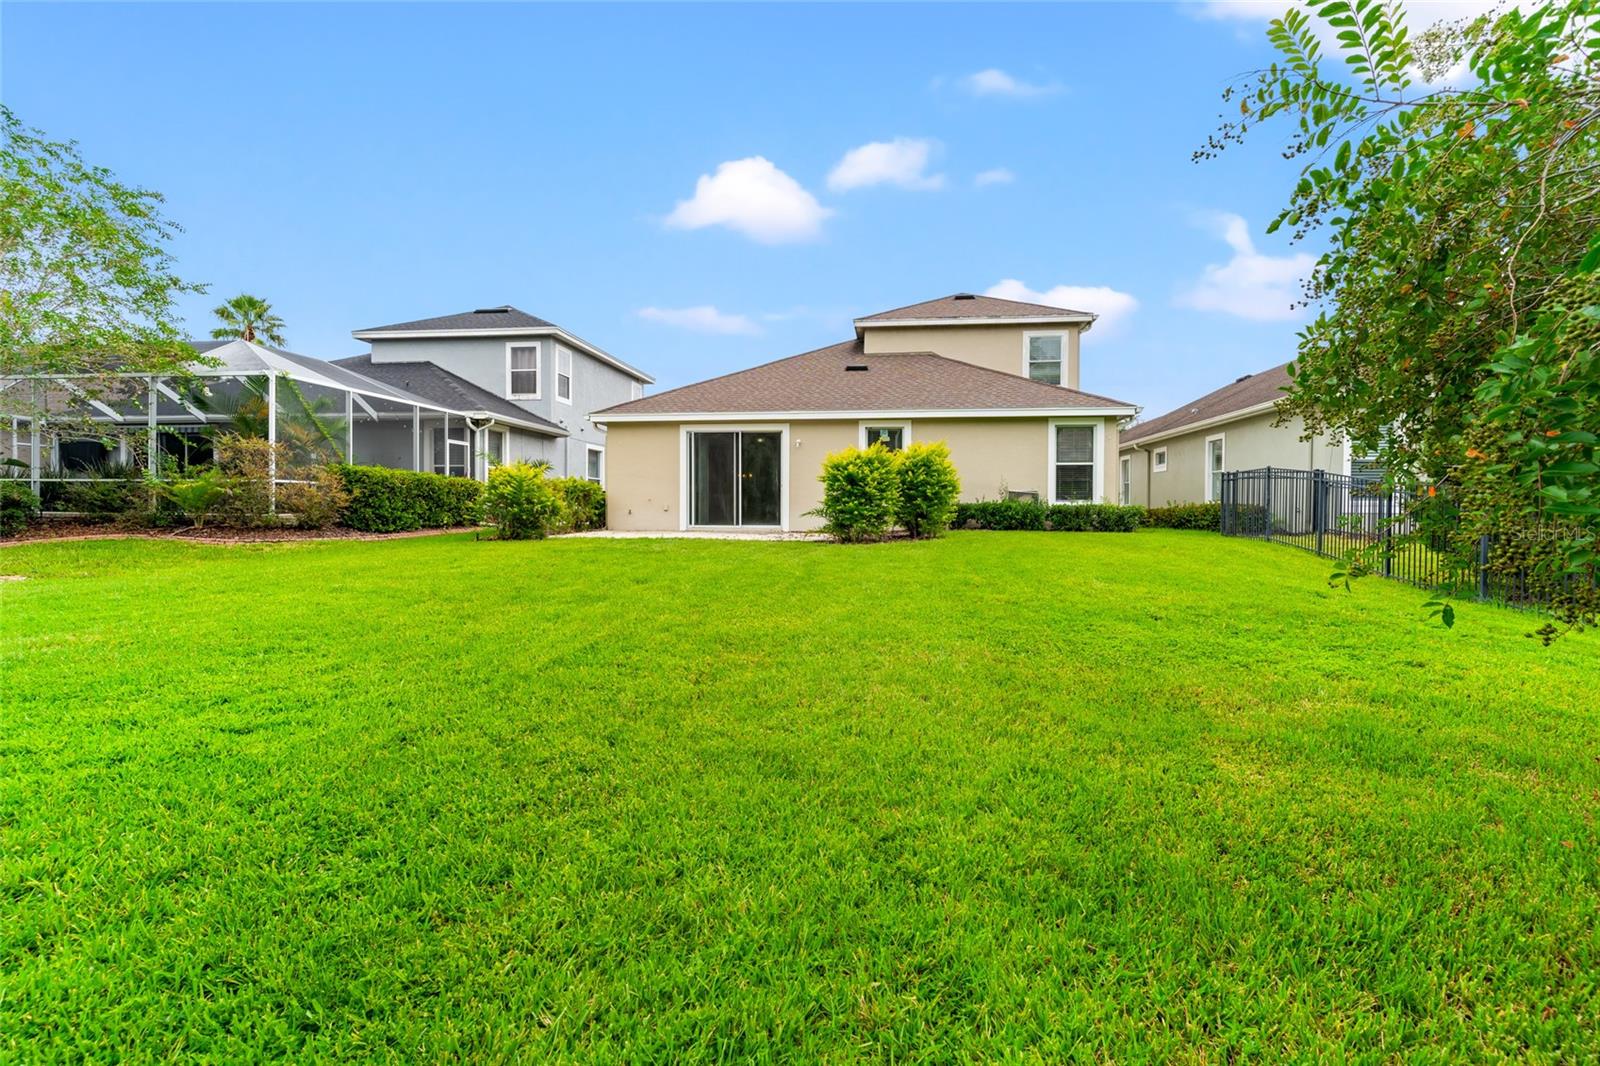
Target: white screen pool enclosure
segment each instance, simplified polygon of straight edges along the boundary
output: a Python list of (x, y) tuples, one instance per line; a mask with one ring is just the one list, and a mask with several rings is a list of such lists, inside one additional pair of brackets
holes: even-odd
[[(275, 484), (292, 483), (294, 470), (336, 461), (482, 477), (488, 419), (440, 404), (325, 361), (237, 339), (210, 348), (182, 374), (97, 376), (90, 391), (84, 379), (66, 375), (26, 380), (1, 380), (0, 458), (5, 475), (27, 480), (50, 512), (62, 486), (108, 479), (166, 478), (212, 462), (211, 440), (220, 432), (265, 438), (280, 444), (292, 470), (272, 470)], [(431, 445), (437, 434), (449, 442), (435, 463)]]

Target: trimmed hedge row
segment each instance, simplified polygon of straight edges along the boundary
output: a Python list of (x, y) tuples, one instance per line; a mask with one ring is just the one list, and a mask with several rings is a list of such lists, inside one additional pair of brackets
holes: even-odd
[(340, 514), (340, 524), (363, 532), (396, 532), (477, 524), (481, 521), (483, 486), (476, 480), (424, 472), (397, 470), (380, 467), (341, 464), (334, 466), (351, 498)]
[(1144, 523), (1150, 527), (1221, 532), (1221, 504), (1217, 502), (1205, 503), (1175, 504), (1164, 507), (1149, 509)]
[(1142, 507), (1105, 504), (1047, 504), (1030, 500), (998, 500), (957, 504), (953, 526), (960, 529), (1055, 531), (1132, 532), (1140, 527), (1145, 512)]

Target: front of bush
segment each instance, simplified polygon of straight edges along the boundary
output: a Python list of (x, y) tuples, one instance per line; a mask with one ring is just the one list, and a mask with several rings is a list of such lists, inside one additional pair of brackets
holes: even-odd
[(560, 528), (564, 508), (544, 470), (525, 461), (495, 466), (490, 472), (483, 500), (485, 518), (496, 527), (498, 538), (511, 540), (543, 537)]
[(1000, 500), (958, 504), (954, 518), (955, 528), (1014, 531), (1103, 532), (1132, 532), (1141, 526), (1145, 513), (1143, 507), (1106, 504), (1046, 504), (1031, 500)]
[(482, 518), (483, 485), (475, 480), (430, 473), (346, 464), (333, 467), (350, 498), (340, 513), (340, 524), (360, 531), (382, 533), (476, 525)]
[(562, 510), (558, 526), (559, 532), (577, 532), (605, 528), (605, 493), (601, 486), (586, 479), (575, 477), (548, 479)]
[(945, 442), (912, 443), (895, 455), (898, 492), (895, 520), (914, 538), (938, 536), (949, 527), (960, 495), (960, 482)]
[(894, 455), (880, 444), (867, 449), (849, 448), (826, 457), (819, 479), (824, 487), (822, 505), (811, 514), (824, 519), (824, 531), (841, 541), (853, 543), (884, 538), (893, 527), (899, 500), (899, 482)]
[(1152, 527), (1187, 530), (1203, 530), (1221, 532), (1221, 504), (1217, 502), (1207, 503), (1171, 504), (1165, 507), (1152, 508), (1148, 511), (1146, 524)]
[(30, 523), (38, 519), (41, 509), (40, 497), (33, 492), (30, 486), (14, 479), (0, 479), (0, 536), (14, 536), (19, 533)]

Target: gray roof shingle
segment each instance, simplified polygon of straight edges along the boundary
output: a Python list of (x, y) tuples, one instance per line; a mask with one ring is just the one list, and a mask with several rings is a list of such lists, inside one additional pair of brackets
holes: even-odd
[(1130, 412), (1134, 405), (923, 352), (865, 354), (860, 340), (851, 340), (622, 404), (594, 413), (597, 421), (608, 415), (684, 414), (693, 413), (937, 411), (1128, 408)]
[(373, 332), (483, 330), (500, 329), (558, 328), (553, 323), (508, 305), (494, 307), (356, 330), (357, 334)]
[(392, 362), (374, 362), (369, 354), (334, 360), (335, 365), (459, 411), (483, 411), (501, 418), (517, 419), (551, 435), (566, 436), (569, 432), (557, 423), (536, 414), (433, 363), (424, 361)]
[(1287, 368), (1289, 364), (1285, 363), (1264, 371), (1249, 375), (1165, 414), (1136, 424), (1124, 430), (1120, 437), (1120, 444), (1136, 443), (1153, 437), (1169, 435), (1186, 427), (1218, 418), (1282, 398), (1291, 383)]
[(855, 319), (857, 326), (919, 320), (1013, 318), (1017, 319), (1074, 318), (1092, 320), (1095, 316), (1089, 312), (965, 293), (959, 293)]

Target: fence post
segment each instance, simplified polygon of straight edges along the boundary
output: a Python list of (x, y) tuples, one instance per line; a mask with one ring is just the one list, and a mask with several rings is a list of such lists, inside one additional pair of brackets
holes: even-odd
[(1392, 533), (1393, 519), (1393, 494), (1390, 490), (1380, 497), (1379, 504), (1380, 521), (1383, 527), (1383, 576), (1392, 577), (1393, 551)]
[(1324, 470), (1316, 469), (1311, 473), (1312, 514), (1315, 536), (1316, 554), (1324, 555), (1325, 509)]
[(1479, 539), (1478, 546), (1477, 591), (1477, 599), (1483, 601), (1489, 599), (1488, 578), (1489, 540), (1488, 534), (1482, 534)]
[(1272, 468), (1269, 466), (1265, 468), (1264, 483), (1264, 525), (1265, 535), (1268, 540), (1272, 539), (1273, 526), (1272, 515)]
[(1230, 501), (1233, 492), (1232, 473), (1224, 472), (1222, 482), (1221, 507), (1221, 517), (1220, 521), (1221, 531), (1224, 535), (1230, 534)]

